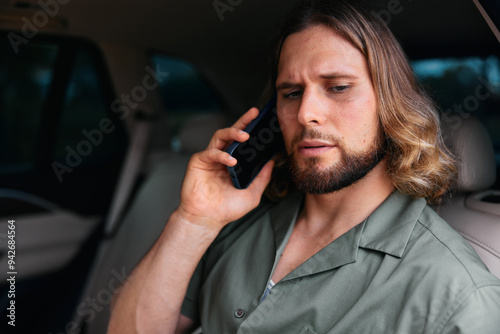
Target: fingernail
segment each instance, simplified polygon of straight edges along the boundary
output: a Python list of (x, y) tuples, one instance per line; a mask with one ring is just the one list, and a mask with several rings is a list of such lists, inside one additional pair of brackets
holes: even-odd
[(239, 130), (239, 134), (246, 134), (246, 132), (242, 130)]

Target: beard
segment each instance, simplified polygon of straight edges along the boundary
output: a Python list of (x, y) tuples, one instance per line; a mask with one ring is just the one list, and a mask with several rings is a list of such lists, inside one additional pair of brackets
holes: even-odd
[(333, 142), (337, 142), (337, 146), (340, 150), (341, 156), (339, 161), (325, 168), (320, 168), (319, 164), (321, 160), (319, 157), (311, 157), (305, 158), (303, 166), (299, 166), (294, 148), (288, 158), (290, 170), (290, 175), (296, 187), (303, 192), (311, 194), (326, 194), (334, 192), (350, 186), (363, 178), (376, 166), (381, 162), (385, 155), (386, 151), (386, 142), (381, 134), (379, 134), (373, 144), (365, 152), (355, 152), (348, 150), (335, 140), (333, 140), (315, 131), (308, 130), (303, 132), (300, 136), (294, 139), (293, 143), (297, 143), (305, 138), (310, 139), (327, 139)]

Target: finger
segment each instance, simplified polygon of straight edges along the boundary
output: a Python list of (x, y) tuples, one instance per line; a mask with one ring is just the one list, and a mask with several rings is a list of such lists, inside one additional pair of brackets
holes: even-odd
[(250, 185), (248, 189), (253, 192), (254, 192), (260, 196), (261, 196), (269, 182), (270, 182), (271, 177), (273, 168), (275, 163), (274, 160), (270, 160), (270, 161), (266, 163), (259, 173)]
[(213, 169), (214, 166), (218, 167), (222, 164), (231, 167), (237, 164), (237, 160), (229, 154), (223, 151), (216, 149), (208, 149), (204, 151), (194, 155), (195, 158), (202, 163), (198, 168), (209, 169)]
[(229, 141), (235, 141), (242, 142), (247, 141), (249, 137), (248, 133), (233, 127), (232, 128), (228, 128), (217, 130), (211, 140), (207, 148), (210, 149), (214, 148), (221, 150), (225, 148)]
[(259, 110), (254, 107), (250, 109), (244, 114), (234, 123), (232, 127), (243, 130), (244, 129), (249, 125), (251, 121), (255, 119), (259, 114)]

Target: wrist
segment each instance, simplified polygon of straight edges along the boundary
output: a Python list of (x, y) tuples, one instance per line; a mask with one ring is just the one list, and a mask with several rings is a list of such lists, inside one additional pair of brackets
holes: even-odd
[(198, 239), (213, 241), (217, 236), (222, 228), (223, 225), (211, 219), (194, 215), (187, 212), (180, 207), (179, 206), (172, 214), (168, 222), (166, 227), (171, 226), (173, 230), (179, 230), (179, 232), (183, 231), (183, 233), (191, 237), (200, 238)]
[(186, 224), (195, 226), (208, 233), (214, 233), (218, 234), (224, 225), (227, 225), (224, 222), (210, 217), (194, 214), (190, 212), (181, 206), (180, 206), (173, 212), (176, 214), (176, 218), (182, 221)]

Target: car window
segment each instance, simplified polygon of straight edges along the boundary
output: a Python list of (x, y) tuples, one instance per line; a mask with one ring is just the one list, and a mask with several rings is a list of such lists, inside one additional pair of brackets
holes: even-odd
[[(90, 54), (86, 52), (78, 52), (76, 56), (72, 74), (66, 91), (63, 111), (61, 116), (57, 142), (54, 154), (54, 161), (65, 162), (67, 154), (72, 150), (76, 151), (81, 157), (81, 164), (94, 164), (104, 162), (113, 154), (116, 147), (120, 145), (120, 136), (114, 135), (112, 130), (109, 134), (102, 130), (100, 123), (107, 118), (107, 112), (109, 105), (106, 100), (99, 74)], [(90, 146), (80, 149), (85, 141), (89, 142)], [(90, 152), (86, 155), (86, 151)]]
[(161, 54), (153, 54), (151, 59), (155, 69), (159, 67), (162, 71), (170, 73), (167, 80), (163, 80), (160, 84), (160, 91), (164, 105), (168, 115), (168, 123), (170, 127), (172, 139), (172, 149), (175, 151), (179, 150), (180, 146), (177, 135), (182, 124), (188, 119), (196, 115), (207, 113), (214, 113), (223, 111), (222, 104), (214, 89), (209, 85), (192, 63), (184, 60), (174, 58)]
[(37, 138), (41, 117), (43, 104), (46, 99), (53, 75), (53, 69), (58, 49), (57, 44), (47, 43), (40, 44), (32, 43), (28, 52), (22, 52), (18, 54), (9, 51), (10, 45), (7, 40), (3, 38), (0, 42), (0, 83), (0, 150), (0, 173), (15, 170), (29, 170), (33, 169), (36, 153)]
[[(93, 44), (77, 39), (48, 38), (43, 36), (31, 40), (15, 53), (7, 38), (0, 39), (0, 149), (0, 188), (15, 190), (40, 197), (61, 206), (85, 214), (102, 214), (107, 209), (128, 142), (122, 121), (111, 111), (112, 91), (101, 54)], [(22, 205), (22, 200), (17, 200), (19, 205), (8, 207), (18, 213), (24, 213), (31, 206), (27, 203)], [(3, 198), (0, 202), (0, 206), (7, 206), (10, 200)]]
[(497, 163), (500, 166), (500, 115), (499, 111), (500, 107), (500, 62), (498, 56), (492, 55), (488, 57), (444, 58), (438, 58), (417, 60), (412, 62), (416, 74), (426, 89), (441, 109), (441, 118), (443, 122), (449, 122), (451, 126), (459, 126), (462, 120), (474, 115), (485, 125), (489, 132), (494, 145)]

